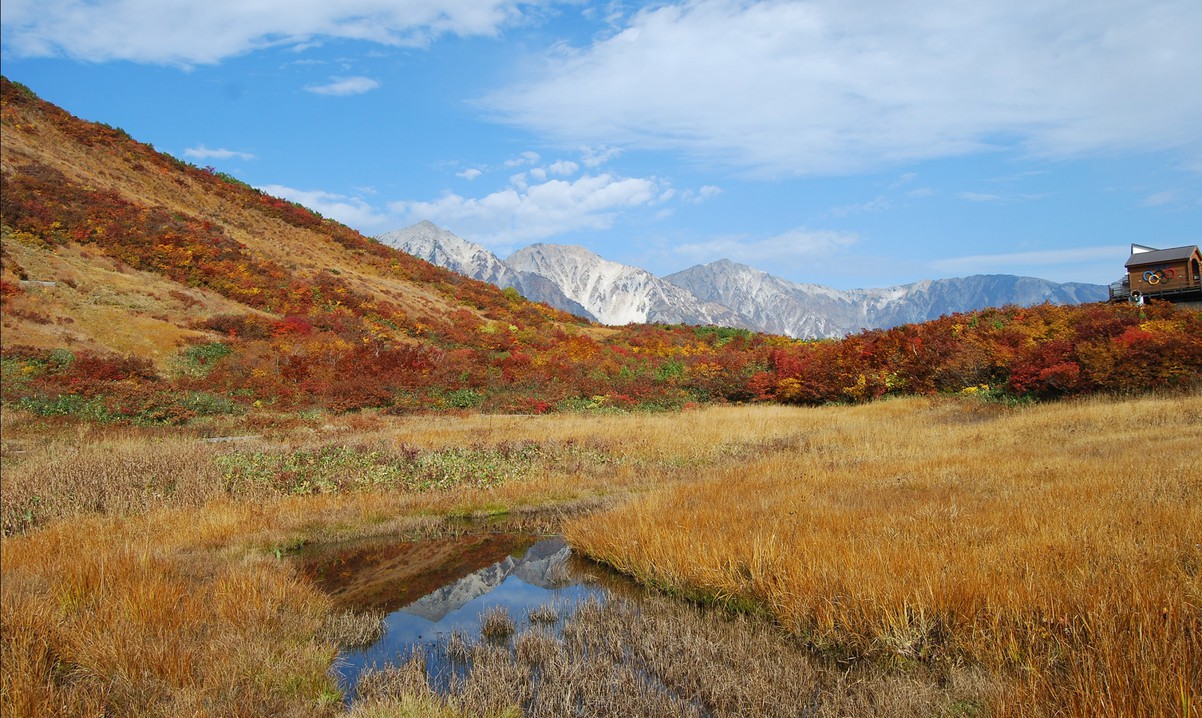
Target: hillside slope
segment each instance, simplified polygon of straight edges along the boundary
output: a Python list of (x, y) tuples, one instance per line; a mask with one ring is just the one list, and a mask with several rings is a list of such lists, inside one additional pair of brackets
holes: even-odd
[(485, 320), (514, 321), (520, 313), (526, 323), (580, 325), (576, 317), (509, 298), (490, 285), (468, 279), (389, 248), (295, 204), (271, 197), (224, 175), (185, 164), (108, 126), (80, 121), (5, 79), (3, 83), (3, 278), (6, 286), (5, 345), (109, 350), (164, 362), (184, 343), (212, 338), (203, 325), (213, 317), (235, 314), (260, 317), (342, 315), (356, 318), (376, 339), (406, 343), (440, 342), (441, 335), (453, 330), (446, 317), (463, 310)]
[[(422, 261), (287, 201), (270, 196), (225, 175), (178, 161), (109, 126), (77, 119), (7, 79), (0, 81), (2, 136), (0, 224), (0, 299), (5, 405), (45, 414), (77, 414), (104, 420), (183, 421), (204, 413), (310, 407), (341, 411), (375, 407), (396, 411), (443, 409), (538, 412), (553, 408), (647, 406), (674, 407), (695, 399), (749, 397), (746, 381), (763, 367), (777, 339), (657, 327), (611, 329)], [(708, 369), (694, 378), (687, 370), (695, 363)]]
[[(857, 402), (885, 395), (985, 391), (996, 394), (1054, 396), (1192, 386), (1202, 378), (1202, 314), (1166, 306), (1006, 307), (863, 333), (838, 341), (806, 342), (734, 328), (648, 324), (608, 328), (436, 266), (223, 175), (178, 161), (108, 126), (79, 120), (7, 80), (0, 81), (0, 325), (3, 406), (46, 415), (71, 414), (105, 421), (180, 422), (211, 414), (315, 408), (337, 411), (377, 408), (394, 412), (449, 409), (528, 413), (552, 410), (670, 409), (708, 401)], [(647, 278), (585, 258), (597, 271), (574, 276), (581, 301), (600, 283), (631, 289), (628, 321), (659, 300)], [(563, 248), (544, 246), (526, 257), (530, 269), (568, 268)], [(672, 310), (672, 292), (659, 297)]]

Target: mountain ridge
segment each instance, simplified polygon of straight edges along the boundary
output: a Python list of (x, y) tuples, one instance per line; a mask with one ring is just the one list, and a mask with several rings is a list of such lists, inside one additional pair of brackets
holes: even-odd
[(540, 275), (511, 268), (489, 251), (427, 221), (423, 221), (408, 228), (380, 235), (375, 238), (388, 246), (399, 249), (427, 262), (504, 289), (513, 288), (528, 300), (542, 303), (594, 322), (597, 318), (581, 304), (567, 297), (555, 283)]
[[(1057, 283), (1037, 278), (995, 274), (925, 280), (883, 288), (840, 290), (822, 285), (793, 282), (727, 259), (698, 265), (658, 278), (643, 269), (607, 260), (579, 246), (538, 243), (518, 250), (503, 260), (488, 250), (426, 222), (380, 236), (387, 244), (468, 276), (518, 290), (525, 296), (572, 313), (612, 325), (639, 322), (677, 323), (742, 328), (805, 339), (842, 337), (865, 329), (880, 329), (934, 319), (947, 314), (1006, 305), (1075, 304), (1106, 300), (1106, 286), (1082, 283)], [(536, 276), (556, 289), (541, 288), (537, 296), (529, 296), (522, 288), (530, 286)]]
[(672, 324), (715, 324), (727, 326), (742, 326), (741, 317), (726, 306), (697, 299), (695, 295), (640, 268), (613, 262), (579, 246), (538, 243), (519, 250), (505, 260), (508, 266), (545, 277), (561, 288), (566, 295), (584, 306), (602, 323), (613, 325), (653, 322)]

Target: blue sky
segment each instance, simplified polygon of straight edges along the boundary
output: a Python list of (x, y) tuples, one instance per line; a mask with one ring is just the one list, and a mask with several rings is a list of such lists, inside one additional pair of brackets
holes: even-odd
[(725, 257), (789, 279), (843, 288), (876, 287), (934, 278), (996, 272), (1102, 284), (1120, 277), (1130, 242), (1165, 247), (1202, 243), (1202, 3), (1197, 0), (924, 0), (697, 1), (654, 4), (489, 0), (5, 0), (0, 7), (2, 72), (72, 113), (123, 128), (136, 138), (200, 166), (208, 165), (374, 235), (427, 219), (503, 256), (533, 242), (574, 244), (661, 275)]

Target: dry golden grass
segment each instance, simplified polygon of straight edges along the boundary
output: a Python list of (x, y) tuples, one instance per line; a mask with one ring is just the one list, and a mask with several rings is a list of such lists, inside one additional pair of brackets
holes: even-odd
[[(49, 422), (7, 412), (3, 419), (5, 445), (2, 502), (6, 520), (35, 505), (49, 523), (0, 540), (0, 599), (3, 603), (3, 662), (0, 707), (6, 716), (74, 715), (104, 713), (127, 715), (327, 715), (338, 707), (339, 694), (327, 672), (342, 632), (328, 599), (302, 581), (282, 551), (306, 542), (367, 535), (431, 535), (462, 529), (438, 517), (539, 509), (527, 522), (542, 529), (555, 527), (558, 513), (682, 477), (714, 450), (705, 446), (689, 454), (670, 429), (671, 417), (614, 417), (608, 435), (595, 437), (596, 420), (584, 418), (573, 431), (563, 417), (388, 418), (368, 415), (268, 424), (268, 437), (210, 445), (179, 429), (157, 430)], [(464, 444), (495, 445), (531, 438), (592, 446), (569, 465), (535, 462), (527, 474), (496, 486), (460, 486), (441, 491), (388, 490), (296, 496), (250, 491), (233, 495), (215, 462), (220, 456), (247, 451), (286, 453), (338, 444), (371, 448), (417, 446), (434, 451)]]
[[(3, 659), (0, 707), (5, 715), (327, 715), (339, 711), (339, 696), (326, 671), (334, 655), (339, 616), (328, 599), (302, 580), (285, 553), (301, 543), (371, 535), (434, 536), (464, 529), (443, 517), (504, 512), (544, 531), (575, 515), (569, 536), (575, 545), (657, 586), (744, 609), (765, 609), (791, 633), (834, 657), (863, 656), (903, 670), (888, 690), (932, 696), (938, 682), (978, 675), (992, 715), (1196, 715), (1201, 681), (1202, 486), (1197, 469), (1202, 422), (1193, 397), (1087, 401), (1013, 409), (973, 402), (908, 400), (845, 408), (721, 407), (676, 415), (392, 417), (378, 415), (226, 418), (188, 430), (121, 429), (4, 416), (3, 505), (6, 517), (33, 494), (58, 502), (49, 523), (0, 541)], [(301, 496), (234, 490), (216, 465), (219, 457), (249, 451), (283, 454), (337, 445), (402, 452), (531, 442), (556, 449), (501, 483), (418, 491), (398, 487)], [(874, 677), (852, 686), (831, 684), (828, 703), (848, 715), (871, 715)], [(391, 695), (373, 716), (436, 709), (429, 697)], [(256, 440), (218, 444), (198, 443), (197, 433), (261, 434)]]
[[(10, 234), (6, 226), (3, 238), (8, 265), (19, 265), (32, 280), (53, 282), (55, 286), (26, 286), (23, 294), (6, 299), (6, 311), (2, 318), (6, 346), (26, 346), (44, 349), (62, 348), (145, 357), (167, 371), (185, 342), (211, 339), (211, 335), (185, 328), (176, 318), (187, 317), (194, 319), (213, 314), (245, 312), (244, 307), (213, 293), (169, 283), (156, 274), (138, 271), (113, 260), (101, 259), (75, 244), (51, 248), (33, 244)], [(4, 279), (15, 282), (6, 265)], [(38, 321), (27, 318), (41, 315)]]
[[(787, 434), (788, 408), (725, 409), (720, 418), (702, 413), (599, 416), (466, 416), (392, 417), (370, 414), (307, 418), (227, 417), (189, 429), (138, 428), (52, 421), (9, 410), (2, 414), (4, 489), (0, 502), (0, 516), (6, 531), (78, 514), (138, 514), (162, 507), (197, 507), (216, 499), (265, 499), (288, 489), (231, 478), (227, 458), (241, 456), (283, 457), (338, 447), (395, 459), (412, 450), (435, 452), (467, 447), (489, 448), (537, 443), (540, 455), (517, 480), (480, 488), (458, 487), (456, 491), (416, 494), (373, 484), (372, 491), (314, 503), (313, 511), (394, 516), (417, 506), (426, 511), (488, 514), (507, 509), (597, 504), (611, 496), (697, 476), (703, 468), (742, 460)], [(212, 443), (200, 441), (199, 433), (249, 436), (246, 440)], [(342, 467), (343, 476), (362, 467)]]
[(329, 599), (299, 580), (285, 563), (254, 554), (234, 555), (197, 551), (223, 523), (239, 520), (213, 506), (202, 516), (162, 513), (155, 517), (126, 520), (97, 517), (56, 524), (27, 538), (3, 541), (3, 679), (1, 705), (6, 716), (140, 715), (318, 715), (332, 712), (339, 696), (326, 670), (334, 655), (334, 645), (313, 639), (327, 615)]
[(1194, 715), (1202, 703), (1202, 435), (1199, 396), (1122, 401), (1098, 400), (993, 412), (963, 404), (908, 399), (858, 407), (799, 410), (791, 417), (784, 449), (721, 470), (705, 482), (672, 486), (601, 515), (589, 516), (570, 525), (566, 535), (576, 548), (650, 584), (705, 600), (764, 611), (813, 646), (842, 655), (934, 664), (966, 661), (984, 666), (1005, 680), (1009, 690), (993, 711), (998, 715)]
[[(540, 718), (567, 716), (684, 718), (753, 716), (757, 718), (879, 716), (894, 718), (979, 715), (990, 699), (992, 687), (976, 670), (954, 668), (937, 677), (922, 671), (886, 673), (870, 666), (854, 668), (817, 660), (796, 641), (763, 621), (724, 614), (653, 594), (631, 594), (631, 587), (614, 584), (605, 603), (589, 599), (569, 610), (561, 636), (532, 621), (514, 636), (510, 651), (483, 627), (477, 639), (457, 635), (413, 655), (396, 666), (366, 671), (361, 681), (353, 715), (389, 706), (400, 700), (421, 698), (433, 715), (477, 716), (514, 714)], [(439, 654), (463, 671), (447, 679), (445, 695), (434, 695), (424, 662)]]

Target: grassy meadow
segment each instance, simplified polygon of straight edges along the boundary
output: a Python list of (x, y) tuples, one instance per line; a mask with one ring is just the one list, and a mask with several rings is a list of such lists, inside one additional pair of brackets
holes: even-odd
[(1202, 414), (1197, 397), (1129, 401), (1093, 400), (997, 412), (912, 400), (803, 412), (791, 418), (788, 445), (692, 483), (662, 488), (615, 509), (574, 522), (565, 534), (579, 550), (670, 593), (768, 615), (799, 640), (845, 660), (873, 660), (896, 664), (968, 664), (987, 668), (1003, 688), (992, 715), (1197, 715), (1202, 701)]
[[(500, 517), (516, 528), (565, 532), (574, 548), (673, 596), (769, 629), (820, 674), (828, 704), (814, 715), (1198, 715), (1202, 707), (1202, 408), (1197, 395), (1091, 400), (1012, 407), (965, 398), (899, 399), (849, 407), (719, 406), (677, 413), (526, 416), (247, 415), (163, 429), (100, 425), (3, 412), (1, 711), (6, 716), (104, 715), (331, 716), (345, 712), (331, 668), (348, 618), (301, 576), (290, 554), (301, 545), (373, 536), (436, 537), (466, 530), (461, 517)], [(429, 695), (410, 675), (407, 689), (353, 709), (362, 715), (504, 715), (516, 709), (503, 689), (476, 691), (497, 700), (458, 702)], [(658, 651), (710, 635), (670, 617), (660, 620)], [(695, 677), (725, 639), (716, 634), (683, 672)], [(572, 652), (531, 640), (527, 649), (544, 661)], [(522, 678), (493, 657), (510, 686)], [(729, 666), (756, 661), (755, 654), (729, 655)]]

